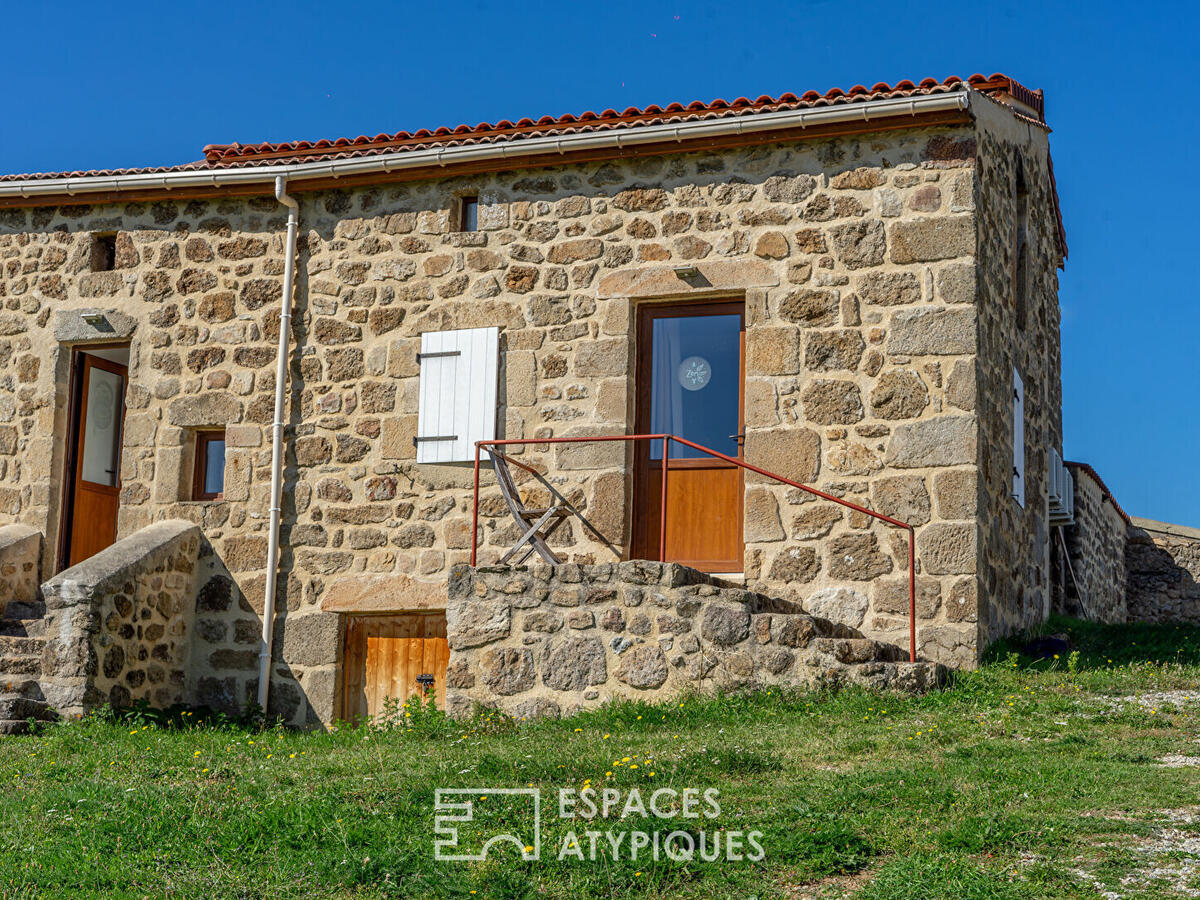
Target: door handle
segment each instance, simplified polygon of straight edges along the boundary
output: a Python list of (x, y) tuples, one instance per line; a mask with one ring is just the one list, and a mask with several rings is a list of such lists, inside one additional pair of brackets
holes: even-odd
[(730, 439), (735, 439), (740, 443), (744, 441), (745, 437), (745, 433), (739, 433), (737, 434), (732, 434), (727, 437)]

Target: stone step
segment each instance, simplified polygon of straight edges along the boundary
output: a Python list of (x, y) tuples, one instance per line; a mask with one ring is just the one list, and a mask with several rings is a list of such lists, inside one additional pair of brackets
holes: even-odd
[(812, 650), (828, 655), (841, 664), (853, 664), (875, 662), (898, 662), (907, 659), (907, 653), (899, 647), (866, 638), (840, 638), (822, 637), (814, 640), (811, 645)]
[(790, 649), (806, 649), (833, 662), (845, 665), (872, 662), (897, 662), (907, 660), (907, 652), (898, 646), (862, 637), (856, 632), (846, 626), (805, 614), (795, 613), (758, 613), (751, 616), (751, 633), (758, 636), (760, 644), (771, 644)]
[(40, 618), (26, 619), (0, 618), (0, 636), (35, 637), (43, 637), (45, 628), (45, 620)]
[(840, 683), (858, 685), (873, 690), (892, 690), (916, 694), (932, 691), (945, 685), (949, 676), (949, 669), (941, 663), (900, 661), (902, 662), (870, 662), (849, 666), (834, 675)]
[(770, 634), (772, 642), (789, 647), (800, 648), (807, 647), (813, 640), (821, 638), (835, 641), (861, 639), (861, 635), (857, 631), (839, 623), (835, 623), (804, 613), (791, 613), (772, 612), (768, 613), (753, 613), (751, 617), (753, 633), (763, 636)]
[(788, 628), (794, 638), (798, 634), (850, 643), (828, 644), (825, 651), (841, 662), (896, 661), (907, 660), (907, 651), (890, 644), (864, 639), (859, 631), (850, 626), (809, 613), (799, 603), (746, 590), (731, 575), (690, 572), (691, 589), (706, 601), (725, 599), (731, 602), (749, 605), (754, 619), (766, 614), (778, 622), (789, 622)]
[(8, 720), (0, 719), (0, 736), (6, 736), (21, 735), (29, 733), (30, 727), (28, 720), (24, 719), (14, 720)]
[(41, 601), (11, 601), (5, 606), (0, 609), (0, 616), (6, 619), (40, 619), (44, 618), (46, 611), (45, 603)]
[(28, 655), (0, 656), (0, 683), (6, 679), (18, 676), (39, 676), (41, 672), (41, 653)]
[(735, 585), (723, 584), (716, 580), (718, 576), (703, 576), (707, 581), (684, 589), (706, 604), (715, 601), (725, 601), (735, 605), (748, 606), (753, 617), (767, 616), (777, 620), (795, 623), (810, 623), (802, 628), (808, 636), (820, 636), (838, 639), (861, 639), (861, 633), (848, 625), (822, 618), (805, 611), (801, 605), (795, 602), (750, 591)]
[[(633, 560), (613, 565), (612, 582), (648, 586), (662, 585), (674, 588), (681, 594), (690, 595), (704, 604), (725, 601), (735, 606), (749, 607), (756, 630), (766, 627), (756, 620), (769, 616), (772, 641), (790, 647), (803, 647), (813, 642), (813, 649), (844, 665), (877, 662), (902, 662), (907, 660), (907, 650), (891, 644), (862, 637), (861, 632), (847, 625), (810, 614), (798, 603), (748, 590), (744, 586), (744, 573), (707, 574), (678, 564)], [(479, 571), (513, 572), (517, 570), (493, 566)], [(787, 632), (782, 642), (775, 634), (777, 627)]]
[(712, 583), (718, 586), (739, 589), (744, 589), (746, 580), (744, 572), (726, 572), (724, 573), (713, 573), (709, 575)]
[(37, 678), (26, 675), (10, 676), (0, 675), (0, 695), (12, 695), (35, 700), (40, 700), (44, 699), (40, 684)]
[(45, 644), (44, 638), (38, 637), (27, 637), (8, 635), (0, 635), (0, 659), (17, 656), (28, 656), (35, 655), (40, 657)]
[(22, 720), (31, 718), (44, 721), (54, 719), (54, 714), (44, 701), (30, 698), (12, 695), (0, 695), (0, 721)]

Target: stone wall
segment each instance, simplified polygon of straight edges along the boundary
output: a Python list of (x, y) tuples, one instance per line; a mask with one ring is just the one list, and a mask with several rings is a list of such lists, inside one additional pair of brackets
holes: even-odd
[[(440, 586), (452, 564), (467, 561), (471, 541), (469, 468), (414, 465), (420, 333), (481, 325), (501, 327), (500, 435), (511, 438), (608, 434), (632, 430), (634, 311), (642, 303), (729, 296), (746, 299), (746, 458), (751, 462), (917, 525), (924, 654), (967, 666), (977, 659), (978, 588), (974, 550), (996, 521), (1036, 536), (1035, 518), (1017, 523), (1010, 512), (979, 513), (979, 464), (1007, 426), (1007, 408), (991, 397), (976, 410), (976, 320), (987, 308), (989, 347), (1011, 343), (1015, 326), (998, 314), (1001, 298), (976, 303), (976, 200), (999, 175), (976, 161), (977, 129), (962, 126), (302, 194), (278, 606), (288, 621), (276, 660), (306, 702), (293, 705), (295, 722), (334, 715), (340, 628), (321, 602), (332, 581), (398, 574)], [(245, 698), (251, 678), (249, 620), (262, 613), (276, 338), (283, 263), (283, 215), (272, 197), (0, 211), (0, 495), (0, 517), (57, 533), (67, 421), (70, 346), (128, 337), (131, 351), (119, 526), (122, 537), (159, 520), (180, 518), (196, 523), (212, 546), (219, 609), (203, 610), (208, 642), (200, 668), (208, 696)], [(850, 579), (867, 603), (858, 627), (885, 640), (907, 633), (902, 585), (908, 555), (899, 534), (796, 492), (750, 479), (746, 489), (746, 578), (751, 587), (801, 602)], [(630, 458), (619, 445), (527, 448), (526, 459), (548, 471), (610, 539), (627, 551), (630, 535)], [(226, 485), (222, 501), (190, 501), (191, 450), (198, 428), (227, 428)], [(485, 472), (480, 562), (496, 561), (516, 532)], [(552, 541), (565, 560), (587, 565), (613, 559), (606, 547), (569, 521)], [(993, 565), (987, 590), (1038, 593), (1032, 552)], [(117, 231), (115, 270), (89, 272), (91, 233)], [(479, 232), (453, 231), (456, 196), (479, 195)], [(1031, 449), (1055, 433), (1055, 412), (1047, 408), (1029, 428)], [(1040, 244), (1036, 279), (1043, 295), (1054, 286), (1052, 254)], [(1038, 402), (1057, 402), (1057, 343), (1044, 347), (1052, 379)], [(1050, 216), (1049, 189), (1038, 181), (1037, 216)], [(105, 331), (81, 323), (84, 309), (105, 314)], [(1046, 343), (1055, 306), (1029, 340)], [(696, 265), (700, 277), (681, 281), (672, 266)], [(529, 505), (542, 505), (539, 489), (526, 484)]]
[[(263, 593), (246, 593), (214, 548), (205, 540), (198, 559), (194, 605), (195, 627), (191, 642), (188, 694), (196, 704), (233, 715), (257, 702), (259, 658), (262, 634)], [(273, 640), (275, 662), (266, 714), (300, 726), (316, 725), (332, 716), (321, 717), (312, 706), (322, 698), (333, 698), (339, 619), (316, 610), (302, 610), (300, 591), (285, 593), (279, 590)]]
[(456, 566), (450, 577), (447, 622), (451, 654), (447, 677), (447, 710), (454, 716), (468, 715), (477, 707), (497, 709), (519, 718), (566, 715), (619, 699), (661, 700), (691, 691), (751, 689), (773, 685), (799, 688), (847, 683), (921, 691), (939, 684), (945, 670), (940, 664), (899, 662), (908, 658), (900, 648), (864, 639), (851, 629), (808, 615), (789, 602), (720, 584), (694, 570), (672, 564), (633, 561), (616, 564), (523, 568)]
[(46, 700), (64, 716), (80, 715), (108, 703), (119, 708), (142, 698), (158, 708), (189, 700), (186, 690), (189, 662), (195, 566), (202, 539), (198, 527), (185, 521), (169, 520), (146, 527), (51, 579), (42, 588), (47, 609), (41, 683)]
[(1129, 528), (1126, 549), (1127, 590), (1129, 618), (1135, 621), (1200, 623), (1200, 529), (1168, 524), (1145, 519), (1134, 518)]
[[(1062, 259), (1055, 209), (1047, 130), (1013, 117), (1008, 109), (984, 96), (972, 105), (976, 121), (978, 305), (978, 358), (972, 405), (980, 423), (978, 501), (975, 521), (979, 602), (979, 651), (995, 639), (1044, 621), (1050, 609), (1050, 530), (1048, 522), (1049, 448), (1062, 449), (1061, 370), (1057, 269)], [(1025, 387), (1025, 503), (1022, 508), (1013, 498), (1013, 367), (1018, 369)], [(1023, 279), (1018, 276), (1018, 170), (1023, 174), (1027, 195), (1026, 263)]]
[(1070, 558), (1070, 568), (1066, 574), (1061, 608), (1054, 611), (1077, 617), (1109, 623), (1125, 623), (1128, 618), (1126, 580), (1126, 520), (1109, 495), (1106, 487), (1085, 468), (1071, 466), (1075, 487), (1075, 524), (1063, 529)]
[[(40, 599), (40, 566), (42, 535), (35, 528), (19, 525), (0, 526), (0, 617), (27, 618), (26, 611), (33, 609)], [(10, 604), (15, 606), (20, 605), (22, 609), (7, 610)]]

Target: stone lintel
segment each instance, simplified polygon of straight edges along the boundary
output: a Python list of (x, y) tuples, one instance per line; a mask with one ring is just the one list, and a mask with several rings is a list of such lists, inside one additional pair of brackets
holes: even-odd
[[(70, 310), (60, 310), (55, 313), (54, 332), (55, 340), (60, 343), (78, 343), (121, 340), (130, 338), (136, 329), (137, 321), (134, 317), (114, 309), (82, 308)], [(85, 315), (103, 317), (100, 321), (90, 324), (83, 319)]]
[(619, 270), (600, 279), (597, 295), (600, 299), (621, 297), (630, 298), (643, 298), (705, 294), (715, 291), (739, 291), (754, 287), (771, 287), (779, 284), (779, 277), (775, 267), (759, 260), (732, 260), (728, 261), (701, 261), (690, 264), (697, 270), (697, 275), (685, 278), (675, 272), (676, 265), (648, 266)]
[(322, 599), (321, 609), (328, 612), (364, 614), (402, 612), (445, 612), (447, 604), (447, 587), (444, 581), (437, 582), (421, 581), (404, 574), (350, 575), (339, 579), (332, 583)]

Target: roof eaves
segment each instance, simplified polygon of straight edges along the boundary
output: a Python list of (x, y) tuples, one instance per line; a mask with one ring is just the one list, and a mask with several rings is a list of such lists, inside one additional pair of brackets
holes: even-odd
[(837, 87), (823, 92), (785, 93), (777, 97), (762, 95), (754, 99), (739, 97), (731, 101), (718, 98), (709, 102), (676, 103), (581, 113), (466, 125), (348, 138), (251, 143), (209, 144), (204, 149), (204, 159), (173, 166), (8, 175), (0, 176), (0, 182), (155, 174), (230, 169), (282, 161), (339, 160), (416, 149), (514, 141), (532, 137), (576, 134), (667, 123), (703, 120), (787, 110), (840, 106), (889, 98), (914, 97), (970, 89), (999, 98), (1011, 98), (1013, 114), (1024, 115), (1018, 105), (1041, 116), (1044, 105), (1041, 91), (1032, 91), (1002, 73), (989, 75), (975, 74), (965, 78), (954, 76), (943, 79), (904, 80), (893, 84), (879, 82), (869, 88), (859, 84), (845, 91)]
[(1064, 465), (1084, 471), (1095, 481), (1102, 491), (1102, 499), (1108, 500), (1127, 524), (1131, 524), (1131, 518), (1122, 508), (1095, 469), (1087, 463), (1072, 461), (1064, 461)]

